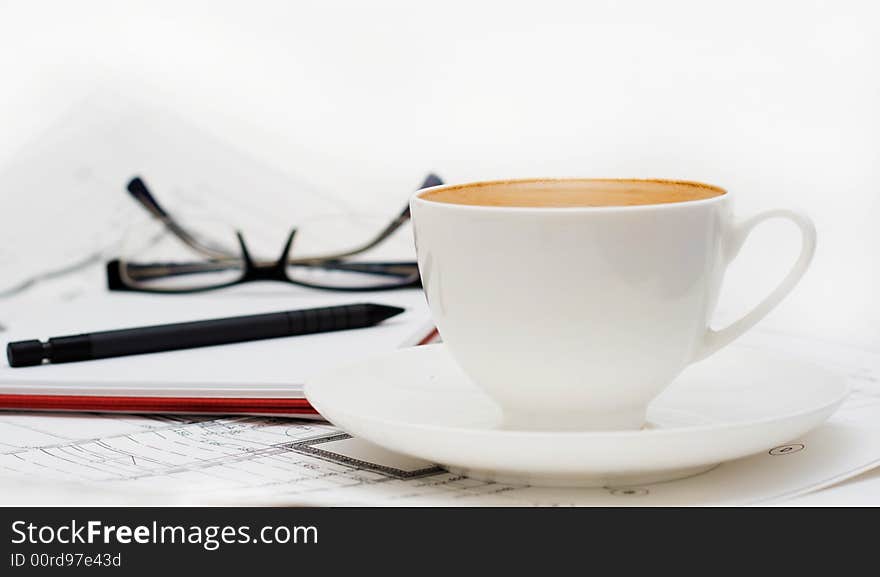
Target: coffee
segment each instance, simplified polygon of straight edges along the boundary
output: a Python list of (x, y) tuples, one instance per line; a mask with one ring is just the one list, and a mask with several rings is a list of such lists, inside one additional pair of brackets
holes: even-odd
[(675, 203), (708, 199), (726, 194), (725, 190), (714, 186), (688, 181), (656, 180), (578, 179), (553, 180), (549, 178), (535, 180), (495, 181), (468, 185), (452, 186), (426, 192), (420, 195), (423, 200), (460, 205), (503, 207), (524, 207), (537, 208), (634, 206)]
[[(690, 182), (654, 180), (534, 179), (438, 187), (415, 193), (411, 205), (421, 278), (435, 323), (446, 347), (468, 376), (500, 406), (504, 428), (515, 430), (605, 430), (638, 429), (644, 424), (647, 405), (690, 363), (716, 352), (756, 323), (792, 289), (808, 266), (815, 247), (815, 228), (807, 217), (788, 210), (771, 210), (745, 220), (734, 219), (730, 194), (717, 187)], [(763, 302), (740, 320), (721, 330), (711, 328), (711, 315), (718, 298), (725, 269), (756, 224), (774, 218), (789, 219), (802, 230), (802, 254), (783, 281)]]

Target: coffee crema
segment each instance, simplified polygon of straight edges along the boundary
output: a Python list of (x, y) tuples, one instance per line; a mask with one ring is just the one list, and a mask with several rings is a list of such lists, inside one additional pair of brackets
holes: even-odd
[(698, 182), (665, 180), (613, 179), (541, 179), (537, 180), (515, 180), (486, 182), (445, 187), (425, 192), (417, 196), (424, 200), (450, 204), (499, 207), (544, 207), (548, 208), (633, 206), (676, 203), (709, 199), (726, 194), (724, 189)]

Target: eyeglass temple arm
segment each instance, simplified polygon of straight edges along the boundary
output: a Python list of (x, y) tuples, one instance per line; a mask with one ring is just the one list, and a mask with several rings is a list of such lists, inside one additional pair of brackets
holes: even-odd
[[(322, 261), (342, 259), (360, 254), (369, 250), (382, 242), (392, 234), (402, 225), (410, 219), (410, 208), (408, 203), (398, 216), (372, 239), (359, 247), (347, 251), (316, 257), (289, 260), (289, 264), (314, 264)], [(440, 185), (444, 184), (442, 179), (434, 173), (429, 173), (418, 190)]]
[[(213, 258), (227, 258), (235, 255), (208, 247), (201, 243), (172, 217), (159, 203), (149, 190), (143, 180), (139, 177), (135, 177), (127, 184), (127, 191), (147, 210), (162, 221), (171, 232), (187, 245), (199, 252)], [(342, 259), (365, 252), (379, 244), (391, 235), (404, 223), (410, 219), (410, 209), (408, 203), (398, 216), (375, 237), (361, 246), (348, 251), (316, 257), (287, 260), (291, 264), (314, 264), (322, 261)], [(444, 184), (442, 179), (434, 173), (429, 173), (422, 183), (418, 190)], [(292, 242), (294, 231), (288, 239), (288, 243)], [(289, 246), (287, 246), (285, 255), (289, 252)]]
[(235, 256), (228, 252), (208, 247), (201, 243), (181, 225), (174, 218), (170, 213), (163, 208), (140, 177), (135, 177), (127, 184), (127, 189), (133, 198), (137, 201), (149, 212), (157, 218), (176, 236), (183, 242), (198, 252), (213, 258)]
[(141, 178), (136, 176), (130, 180), (126, 187), (128, 191), (132, 196), (136, 200), (150, 212), (155, 216), (163, 220), (170, 219), (169, 215), (161, 206), (149, 190)]
[[(405, 268), (412, 267), (416, 263), (336, 263), (331, 260), (327, 260), (317, 265), (322, 268), (363, 272), (370, 272), (394, 276), (401, 273), (393, 271), (393, 268)], [(287, 258), (298, 230), (294, 227), (289, 234), (278, 260), (269, 268), (274, 269), (278, 276), (286, 278), (286, 268), (289, 262)], [(240, 246), (242, 258), (245, 266), (245, 275), (251, 274), (254, 270), (261, 268), (253, 260), (241, 231), (235, 231)]]

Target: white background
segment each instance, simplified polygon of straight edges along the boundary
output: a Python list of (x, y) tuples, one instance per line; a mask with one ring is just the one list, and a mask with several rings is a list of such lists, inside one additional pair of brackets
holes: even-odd
[[(742, 215), (777, 206), (800, 206), (815, 218), (821, 239), (812, 271), (769, 321), (828, 339), (880, 341), (880, 123), (880, 10), (870, 2), (405, 2), (162, 2), (78, 2), (0, 1), (0, 166), (76, 102), (102, 85), (150, 99), (274, 166), (363, 204), (396, 207), (426, 170), (436, 170), (448, 181), (542, 175), (671, 177), (709, 181), (733, 191)], [(797, 249), (793, 230), (775, 223), (756, 233), (731, 271), (721, 305), (728, 317), (749, 307), (780, 278)], [(39, 212), (15, 213), (0, 206), (0, 225), (24, 218), (39, 226)], [(0, 201), (16, 191), (0, 190)]]

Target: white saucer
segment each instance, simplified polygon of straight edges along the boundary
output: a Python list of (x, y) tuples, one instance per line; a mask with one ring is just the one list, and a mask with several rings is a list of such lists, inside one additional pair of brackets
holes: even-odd
[(769, 450), (799, 437), (827, 419), (847, 395), (846, 379), (819, 367), (735, 345), (686, 370), (648, 409), (649, 426), (639, 431), (543, 432), (499, 430), (500, 409), (465, 376), (441, 344), (400, 350), (338, 369), (313, 379), (306, 386), (306, 397), (325, 418), (350, 433), (391, 450), (437, 463), (453, 472), (484, 480), (541, 485), (586, 486), (617, 486), (658, 482), (697, 474), (726, 461)]

